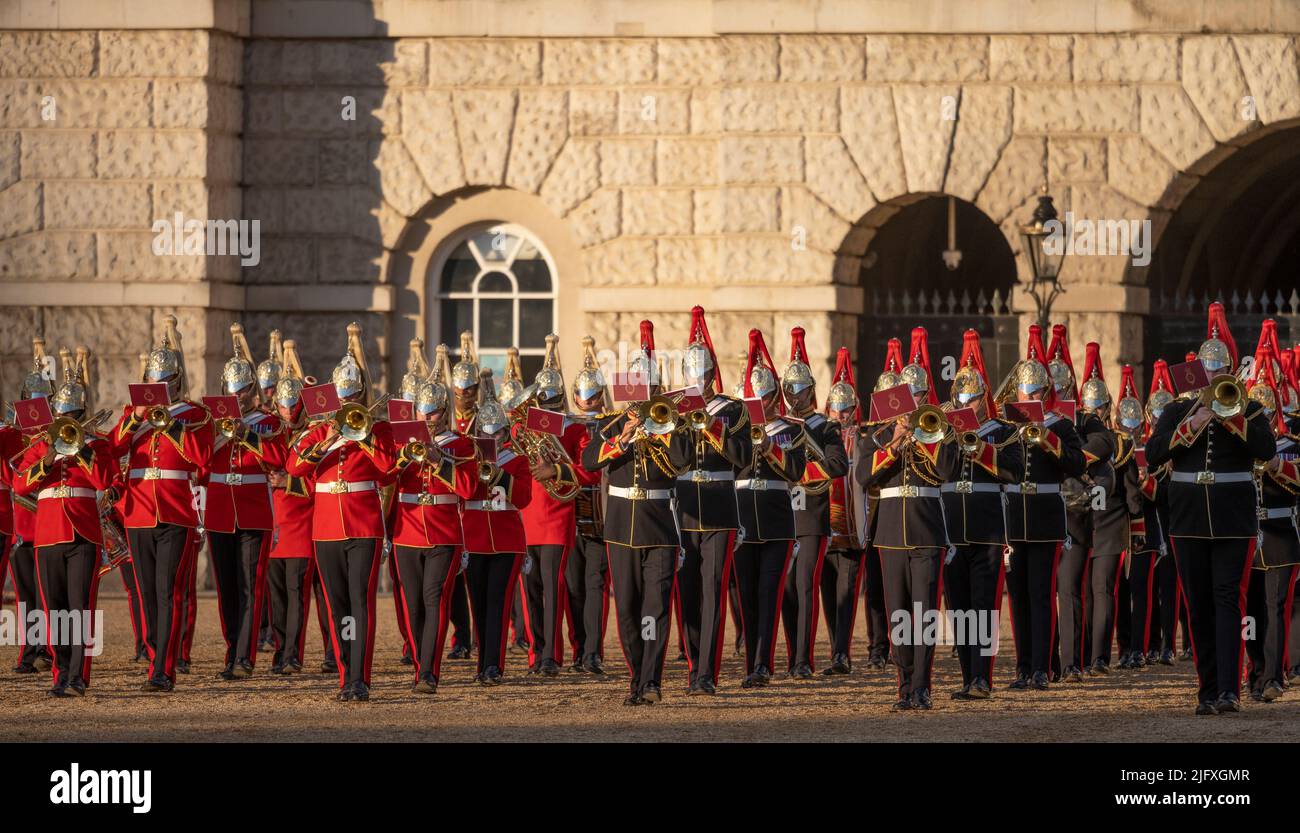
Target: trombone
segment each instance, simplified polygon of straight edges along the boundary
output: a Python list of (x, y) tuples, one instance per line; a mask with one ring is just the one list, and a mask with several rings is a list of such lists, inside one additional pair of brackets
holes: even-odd
[(384, 394), (375, 403), (368, 407), (357, 402), (346, 402), (334, 413), (333, 420), (339, 434), (348, 440), (360, 442), (368, 439), (372, 432), (376, 420), (375, 411), (391, 399), (391, 394)]
[(72, 417), (61, 416), (54, 420), (46, 431), (46, 438), (57, 454), (71, 456), (79, 453), (86, 443), (86, 433), (112, 414), (108, 409), (102, 409), (84, 421), (79, 421)]
[(929, 443), (941, 442), (949, 431), (950, 425), (946, 413), (940, 408), (934, 405), (926, 404), (919, 407), (908, 416), (908, 427), (912, 431), (911, 440)]
[(1228, 418), (1241, 413), (1246, 394), (1244, 387), (1238, 378), (1232, 374), (1219, 374), (1213, 378), (1208, 386), (1200, 392), (1200, 403), (1212, 410), (1219, 418)]

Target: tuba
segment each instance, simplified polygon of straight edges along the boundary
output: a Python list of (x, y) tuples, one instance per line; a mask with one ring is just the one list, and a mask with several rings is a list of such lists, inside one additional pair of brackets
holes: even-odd
[[(536, 467), (545, 464), (574, 466), (571, 458), (558, 439), (552, 434), (527, 429), (527, 416), (536, 386), (525, 388), (521, 398), (516, 396), (509, 416), (514, 424), (512, 443), (516, 450), (528, 460), (530, 467)], [(577, 496), (581, 486), (575, 483), (561, 483), (554, 479), (537, 481), (552, 498), (562, 502), (573, 501)], [(480, 469), (480, 478), (491, 480), (483, 477)]]

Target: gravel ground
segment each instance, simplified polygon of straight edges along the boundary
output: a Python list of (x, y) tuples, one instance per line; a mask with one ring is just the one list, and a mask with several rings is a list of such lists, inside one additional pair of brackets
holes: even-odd
[[(490, 690), (472, 683), (473, 663), (445, 661), (437, 696), (412, 695), (410, 669), (399, 664), (400, 650), (391, 597), (381, 597), (371, 701), (364, 704), (334, 702), (337, 678), (318, 673), (322, 646), (312, 610), (305, 674), (289, 677), (271, 676), (267, 656), (250, 679), (225, 683), (216, 677), (223, 653), (214, 596), (201, 597), (192, 673), (180, 676), (173, 694), (141, 694), (145, 665), (131, 661), (131, 635), (125, 597), (106, 594), (100, 598), (108, 630), (104, 653), (95, 660), (91, 690), (85, 700), (54, 700), (45, 696), (50, 676), (12, 674), (17, 648), (0, 648), (0, 741), (845, 741), (1293, 741), (1300, 738), (1300, 690), (1271, 705), (1247, 703), (1241, 715), (1194, 717), (1194, 673), (1190, 663), (1117, 673), (1075, 685), (1054, 685), (1049, 692), (1006, 692), (1008, 656), (999, 661), (992, 700), (962, 704), (947, 697), (960, 681), (956, 660), (943, 648), (935, 664), (934, 709), (927, 713), (891, 714), (895, 682), (893, 669), (799, 682), (780, 678), (764, 689), (740, 690), (741, 661), (728, 652), (718, 697), (686, 698), (686, 665), (669, 658), (664, 675), (665, 701), (636, 709), (621, 706), (628, 679), (614, 632), (606, 645), (610, 675), (601, 679), (565, 671), (558, 679), (529, 678), (523, 654), (510, 655), (505, 685)], [(859, 616), (857, 646), (865, 646), (865, 626)], [(784, 666), (783, 644), (776, 663)]]

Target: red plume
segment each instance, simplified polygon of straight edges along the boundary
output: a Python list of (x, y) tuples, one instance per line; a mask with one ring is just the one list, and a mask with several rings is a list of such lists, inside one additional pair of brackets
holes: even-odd
[[(850, 351), (847, 347), (840, 347), (837, 353), (835, 370), (831, 381), (832, 385), (843, 382), (856, 389)], [(854, 413), (854, 422), (861, 422), (861, 406), (860, 399)], [(829, 403), (827, 403), (825, 411), (829, 416)]]
[(751, 379), (751, 375), (755, 365), (761, 363), (771, 371), (774, 379), (778, 381), (776, 389), (778, 411), (781, 415), (785, 415), (785, 404), (777, 372), (769, 354), (762, 334), (759, 329), (755, 328), (749, 332), (749, 347), (744, 382), (744, 392), (746, 397), (755, 397)]
[(722, 392), (724, 388), (721, 374), (722, 371), (705, 320), (705, 312), (702, 306), (697, 305), (691, 309), (691, 326), (688, 338), (688, 344), (698, 341), (706, 345), (714, 367), (714, 387), (717, 392)]
[(928, 351), (928, 334), (925, 328), (917, 326), (913, 330), (911, 336), (911, 348), (909, 353), (911, 362), (920, 366), (925, 370), (928, 382), (928, 400), (930, 404), (937, 406), (939, 402), (934, 378), (932, 373)]
[(649, 320), (642, 320), (640, 323), (640, 347), (653, 362), (655, 349), (654, 342), (654, 330), (653, 323)]
[(1296, 369), (1295, 354), (1292, 350), (1283, 350), (1281, 354), (1281, 366), (1285, 385), (1291, 393), (1287, 398), (1289, 403), (1292, 398), (1300, 396), (1300, 372)]
[(1267, 319), (1262, 323), (1260, 337), (1254, 357), (1254, 365), (1251, 376), (1258, 377), (1261, 364), (1264, 360), (1263, 354), (1267, 350), (1270, 356), (1279, 357), (1284, 353), (1280, 348), (1277, 335), (1276, 321), (1272, 319)]
[(1134, 371), (1131, 365), (1125, 364), (1122, 368), (1122, 378), (1120, 394), (1121, 399), (1128, 397), (1140, 400), (1135, 383)]
[(989, 417), (996, 415), (995, 392), (991, 389), (982, 352), (980, 338), (978, 332), (973, 329), (966, 329), (963, 338), (963, 348), (959, 362), (959, 367), (970, 367), (977, 371), (983, 381), (984, 387), (987, 413)]
[(1089, 342), (1085, 348), (1085, 363), (1083, 377), (1085, 381), (1095, 376), (1100, 379), (1104, 379), (1102, 365), (1100, 355), (1100, 345), (1095, 342)]
[[(1026, 359), (1036, 360), (1047, 370), (1048, 353), (1043, 345), (1041, 325), (1034, 324), (1029, 327), (1029, 335)], [(1055, 407), (1056, 401), (1055, 389), (1051, 382), (1049, 369), (1048, 393), (1044, 401), (1044, 409), (1049, 412)]]
[(891, 372), (898, 373), (904, 365), (902, 355), (901, 341), (895, 337), (888, 340), (887, 349), (887, 353), (885, 365), (883, 372)]
[[(790, 362), (798, 361), (806, 365), (811, 369), (811, 363), (809, 360), (804, 338), (805, 334), (804, 328), (796, 326), (791, 331), (791, 339)], [(814, 395), (811, 406), (815, 409), (817, 405), (816, 395)]]
[(1163, 359), (1158, 359), (1154, 364), (1149, 396), (1157, 391), (1162, 389), (1170, 393), (1175, 393), (1174, 389), (1169, 371), (1167, 362)]
[(1197, 360), (1198, 356), (1198, 352), (1190, 351), (1185, 354), (1185, 361), (1189, 362)]
[(1232, 361), (1232, 367), (1236, 368), (1239, 362), (1238, 348), (1229, 329), (1225, 311), (1222, 303), (1215, 301), (1209, 307), (1207, 326), (1207, 338), (1217, 338), (1227, 345)]
[[(1072, 397), (1077, 401), (1079, 394), (1079, 379), (1069, 351), (1067, 326), (1063, 324), (1055, 324), (1052, 329), (1052, 337), (1044, 361), (1050, 365), (1050, 360), (1058, 358), (1069, 367), (1073, 383)], [(1084, 379), (1089, 377), (1085, 368)]]
[(1253, 378), (1248, 387), (1252, 389), (1259, 385), (1266, 385), (1272, 390), (1276, 407), (1273, 415), (1279, 434), (1286, 434), (1286, 424), (1283, 417), (1281, 392), (1273, 368), (1273, 349), (1265, 344), (1256, 355), (1257, 364)]

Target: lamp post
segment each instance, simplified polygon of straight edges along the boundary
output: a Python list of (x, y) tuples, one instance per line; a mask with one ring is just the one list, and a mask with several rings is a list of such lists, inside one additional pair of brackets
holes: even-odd
[(1035, 300), (1038, 324), (1046, 331), (1049, 325), (1052, 305), (1057, 296), (1065, 291), (1058, 282), (1065, 255), (1065, 230), (1060, 223), (1052, 198), (1045, 183), (1041, 189), (1037, 205), (1029, 222), (1020, 228), (1024, 252), (1030, 272), (1030, 284), (1023, 288)]

